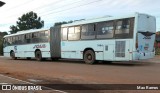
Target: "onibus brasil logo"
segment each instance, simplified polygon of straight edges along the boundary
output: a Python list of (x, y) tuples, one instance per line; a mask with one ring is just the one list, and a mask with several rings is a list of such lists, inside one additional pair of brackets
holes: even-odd
[(2, 86), (1, 89), (4, 90), (42, 90), (42, 86), (36, 85), (15, 85), (3, 84), (5, 85), (0, 85)]

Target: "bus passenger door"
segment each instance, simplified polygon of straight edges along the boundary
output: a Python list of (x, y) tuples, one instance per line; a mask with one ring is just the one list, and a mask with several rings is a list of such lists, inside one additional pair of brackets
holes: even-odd
[(104, 45), (104, 60), (106, 60), (110, 61), (114, 60), (114, 45), (110, 44), (111, 45)]

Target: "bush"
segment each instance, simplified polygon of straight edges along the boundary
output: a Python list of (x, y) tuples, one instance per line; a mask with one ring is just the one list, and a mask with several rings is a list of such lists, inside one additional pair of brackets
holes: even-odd
[(158, 55), (160, 55), (160, 48), (156, 48), (155, 50), (155, 54)]

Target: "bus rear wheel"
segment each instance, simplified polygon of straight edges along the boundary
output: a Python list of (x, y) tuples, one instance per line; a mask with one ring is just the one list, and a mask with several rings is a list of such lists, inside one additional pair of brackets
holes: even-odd
[(36, 51), (35, 56), (35, 57), (37, 61), (42, 61), (42, 56), (41, 51)]
[(95, 62), (95, 55), (94, 51), (90, 50), (86, 50), (88, 51), (85, 51), (84, 56), (84, 60), (86, 64), (94, 64)]
[(15, 54), (13, 50), (10, 54), (11, 58), (14, 60), (18, 59), (17, 58), (16, 56), (15, 58)]

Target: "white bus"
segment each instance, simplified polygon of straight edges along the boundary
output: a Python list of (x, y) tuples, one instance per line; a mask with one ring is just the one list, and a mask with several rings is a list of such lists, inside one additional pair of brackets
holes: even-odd
[[(27, 42), (26, 37), (27, 33), (32, 34), (32, 38), (35, 31), (26, 31), (22, 33), (12, 34), (14, 35), (8, 35), (4, 37), (4, 56), (10, 56), (14, 59), (18, 57), (34, 57), (38, 60), (42, 60), (44, 58), (50, 58), (55, 59), (59, 58), (76, 59), (82, 59), (88, 64), (92, 64), (96, 62), (96, 60), (109, 61), (129, 61), (145, 59), (153, 58), (155, 54), (154, 45), (156, 29), (156, 21), (155, 17), (147, 14), (143, 14), (137, 13), (135, 14), (126, 16), (118, 17), (106, 17), (94, 19), (78, 21), (73, 23), (67, 24), (60, 26), (55, 27), (51, 27), (47, 34), (49, 41), (45, 42), (40, 42), (32, 43), (32, 39), (31, 38), (31, 42), (25, 43)], [(10, 44), (12, 45), (6, 44), (11, 42), (16, 40), (12, 39), (12, 40), (9, 38), (18, 37), (18, 35), (23, 36), (23, 39), (15, 39), (18, 40), (24, 40), (22, 44)], [(43, 36), (42, 34), (38, 40), (41, 41), (41, 40)], [(26, 49), (25, 51), (23, 50)], [(49, 36), (48, 33), (49, 32)]]
[(39, 30), (33, 30), (23, 31), (17, 32), (19, 33), (4, 36), (3, 49), (4, 56), (9, 57), (13, 58), (11, 59), (16, 59), (22, 57), (26, 57), (28, 59), (32, 58), (36, 58), (37, 60), (41, 60), (45, 58), (49, 58), (51, 57), (50, 55), (50, 51), (49, 36), (49, 32), (50, 34), (49, 30), (41, 29), (37, 29)]
[[(147, 14), (134, 13), (136, 14), (126, 16), (118, 17), (110, 17), (93, 19), (87, 20), (79, 21), (72, 23), (63, 25), (60, 27), (53, 27), (51, 28), (51, 42), (50, 40), (51, 47), (55, 50), (51, 50), (51, 55), (53, 58), (56, 57), (62, 58), (77, 59), (84, 59), (85, 63), (92, 64), (96, 62), (96, 60), (109, 61), (131, 61), (136, 60), (153, 58), (155, 54), (154, 45), (156, 29), (156, 21), (155, 17)], [(54, 38), (52, 35), (55, 35), (53, 34), (57, 35)]]

